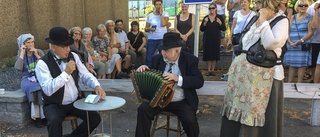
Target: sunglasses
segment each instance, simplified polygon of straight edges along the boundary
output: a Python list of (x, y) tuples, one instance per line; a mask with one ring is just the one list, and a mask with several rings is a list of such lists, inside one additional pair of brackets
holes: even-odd
[(306, 4), (301, 4), (303, 5), (298, 5), (298, 7), (308, 7), (308, 5)]
[(207, 8), (210, 10), (214, 10), (216, 8), (214, 7), (209, 8), (211, 7)]

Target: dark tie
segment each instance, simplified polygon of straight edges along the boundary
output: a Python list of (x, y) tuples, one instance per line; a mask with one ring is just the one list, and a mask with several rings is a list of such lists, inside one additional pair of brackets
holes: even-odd
[(169, 68), (167, 72), (172, 73), (172, 66), (176, 63), (169, 63)]
[(56, 61), (59, 65), (63, 62), (66, 63), (67, 62), (67, 58), (63, 58), (65, 59), (56, 59)]

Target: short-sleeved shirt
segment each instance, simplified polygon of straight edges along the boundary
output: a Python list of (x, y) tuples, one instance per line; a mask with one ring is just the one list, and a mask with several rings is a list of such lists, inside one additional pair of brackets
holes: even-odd
[(234, 29), (233, 34), (241, 33), (242, 31), (249, 22), (254, 15), (255, 17), (256, 13), (252, 11), (251, 11), (246, 15), (242, 15), (240, 10), (236, 11), (236, 12), (233, 17), (234, 18), (237, 20), (236, 25)]
[(136, 35), (131, 32), (130, 31), (127, 35), (128, 39), (129, 39), (130, 43), (133, 47), (133, 49), (134, 47), (137, 51), (143, 42), (143, 37), (145, 37), (143, 33), (142, 32), (138, 32), (138, 34)]
[[(150, 13), (147, 17), (146, 22), (150, 24), (150, 27), (155, 25), (156, 27), (156, 28), (155, 32), (149, 32), (148, 35), (148, 39), (152, 39), (156, 40), (163, 39), (163, 35), (167, 32), (167, 30), (166, 26), (161, 26), (161, 19), (160, 15), (155, 15), (152, 13)], [(168, 12), (163, 11), (162, 16), (166, 17), (170, 17), (169, 16)]]
[(101, 39), (96, 36), (93, 38), (93, 39), (92, 43), (95, 50), (98, 51), (107, 52), (107, 48), (109, 44), (109, 41), (107, 37), (105, 37), (102, 39)]
[(120, 42), (121, 48), (125, 49), (125, 44), (130, 40), (128, 40), (126, 32), (125, 32), (122, 30), (121, 32), (117, 32), (118, 38)]

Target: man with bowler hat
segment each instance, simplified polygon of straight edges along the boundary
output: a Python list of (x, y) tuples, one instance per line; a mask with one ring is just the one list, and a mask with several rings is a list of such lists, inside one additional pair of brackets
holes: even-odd
[(86, 68), (82, 63), (77, 54), (70, 51), (69, 45), (73, 44), (73, 39), (69, 37), (68, 32), (65, 28), (61, 27), (53, 27), (49, 33), (49, 38), (45, 39), (49, 43), (50, 51), (39, 60), (36, 67), (36, 75), (40, 85), (43, 91), (44, 114), (48, 122), (47, 130), (48, 130), (49, 137), (62, 137), (62, 123), (67, 115), (71, 115), (76, 116), (84, 121), (68, 136), (83, 137), (87, 137), (99, 124), (101, 120), (100, 115), (96, 112), (88, 112), (89, 118), (89, 122), (90, 130), (88, 133), (87, 122), (87, 116), (85, 111), (77, 109), (72, 105), (79, 97), (78, 85), (78, 81), (80, 81), (84, 84), (94, 89), (96, 94), (101, 96), (102, 99), (104, 99), (106, 95), (105, 91), (100, 87), (100, 84), (97, 80)]
[(150, 66), (143, 65), (138, 68), (137, 71), (140, 72), (146, 71), (150, 69), (156, 69), (162, 71), (164, 79), (175, 82), (175, 92), (171, 101), (166, 107), (162, 109), (159, 107), (154, 108), (150, 107), (149, 103), (144, 102), (138, 107), (138, 111), (136, 131), (135, 136), (138, 137), (150, 137), (150, 130), (152, 121), (155, 115), (159, 114), (162, 111), (167, 111), (176, 114), (180, 120), (182, 124), (184, 130), (188, 137), (199, 137), (199, 126), (197, 121), (196, 112), (198, 108), (199, 99), (197, 95), (196, 90), (202, 87), (204, 83), (203, 77), (198, 67), (198, 58), (193, 55), (183, 51), (181, 51), (180, 34), (173, 32), (169, 32), (164, 34), (163, 39), (163, 44), (158, 47), (162, 54), (158, 54), (152, 57), (151, 64)]

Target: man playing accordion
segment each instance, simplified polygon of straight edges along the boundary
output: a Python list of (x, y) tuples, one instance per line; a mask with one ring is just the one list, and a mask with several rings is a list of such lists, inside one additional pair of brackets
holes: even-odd
[(180, 120), (182, 124), (184, 130), (188, 137), (199, 137), (199, 126), (197, 121), (196, 112), (198, 108), (199, 99), (197, 95), (196, 90), (202, 87), (204, 83), (203, 77), (198, 67), (198, 58), (191, 54), (181, 51), (182, 44), (180, 43), (181, 39), (179, 34), (174, 32), (169, 32), (164, 35), (163, 40), (163, 44), (159, 45), (158, 49), (161, 50), (161, 54), (156, 55), (152, 57), (151, 64), (150, 66), (142, 65), (135, 71), (140, 72), (146, 71), (151, 69), (155, 69), (163, 72), (163, 79), (176, 82), (174, 87), (175, 91), (173, 97), (171, 101), (167, 106), (163, 108), (157, 107), (152, 107), (146, 102), (142, 102), (138, 109), (137, 123), (135, 137), (149, 137), (151, 125), (155, 115), (159, 114), (162, 111), (167, 111), (176, 114)]

